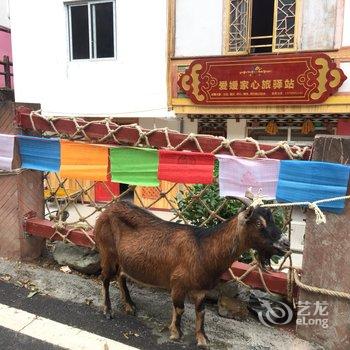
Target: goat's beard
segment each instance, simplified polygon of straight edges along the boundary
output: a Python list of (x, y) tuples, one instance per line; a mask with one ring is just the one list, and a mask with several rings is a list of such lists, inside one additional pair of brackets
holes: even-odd
[(270, 253), (266, 251), (257, 251), (257, 257), (256, 255), (257, 260), (263, 269), (264, 270), (270, 270), (271, 268), (271, 258), (273, 254)]

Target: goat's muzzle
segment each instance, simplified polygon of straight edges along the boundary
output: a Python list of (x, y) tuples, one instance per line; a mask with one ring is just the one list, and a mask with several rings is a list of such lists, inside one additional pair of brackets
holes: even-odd
[(273, 243), (273, 247), (282, 255), (286, 254), (290, 249), (290, 243), (288, 239), (286, 237), (282, 236), (280, 239)]

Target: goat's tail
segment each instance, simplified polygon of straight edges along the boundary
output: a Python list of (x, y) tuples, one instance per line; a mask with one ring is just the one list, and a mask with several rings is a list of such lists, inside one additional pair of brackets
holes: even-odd
[(116, 237), (119, 231), (118, 223), (113, 220), (112, 215), (108, 215), (107, 213), (103, 213), (97, 220), (94, 229), (94, 235), (96, 243), (96, 247), (99, 252), (101, 249), (109, 247), (109, 249), (116, 248)]

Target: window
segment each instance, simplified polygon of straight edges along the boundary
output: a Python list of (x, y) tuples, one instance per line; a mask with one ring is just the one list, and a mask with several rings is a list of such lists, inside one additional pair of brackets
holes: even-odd
[(297, 12), (300, 0), (226, 0), (225, 10), (226, 18), (225, 23), (224, 54), (240, 54), (295, 51), (296, 47), (295, 37)]
[(115, 1), (88, 1), (90, 2), (75, 3), (66, 7), (68, 7), (70, 55), (70, 60), (85, 59), (108, 58), (115, 57)]
[[(293, 119), (279, 118), (275, 116), (277, 118), (265, 118), (261, 116), (256, 119), (248, 119), (247, 122), (246, 136), (251, 137), (260, 142), (265, 143), (275, 144), (281, 141), (287, 141), (291, 144), (296, 144), (301, 146), (306, 145), (311, 145), (313, 142), (316, 134), (334, 135), (336, 130), (337, 120), (332, 118), (322, 117), (317, 118), (314, 116), (310, 119), (313, 123), (313, 130), (309, 130), (308, 132), (303, 132), (303, 123), (308, 119), (302, 118), (297, 118), (297, 116), (293, 116)], [(277, 128), (276, 132), (272, 134), (267, 132), (266, 128), (271, 119), (277, 124)]]

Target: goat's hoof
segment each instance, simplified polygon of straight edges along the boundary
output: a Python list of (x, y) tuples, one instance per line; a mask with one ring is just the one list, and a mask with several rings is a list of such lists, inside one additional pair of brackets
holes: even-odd
[(172, 340), (178, 340), (182, 337), (182, 333), (181, 330), (175, 329), (170, 329), (170, 334), (171, 332), (169, 339)]
[(124, 308), (125, 313), (128, 315), (130, 315), (135, 316), (136, 312), (136, 308), (135, 305), (127, 304), (126, 304)]
[(196, 338), (197, 340), (197, 346), (201, 348), (207, 348), (209, 347), (209, 343), (207, 337), (206, 338), (205, 334), (197, 334)]
[(113, 318), (113, 316), (111, 311), (104, 311), (105, 318), (108, 320), (114, 319)]
[(171, 334), (169, 338), (171, 340), (175, 341), (180, 339), (181, 338), (180, 334)]

